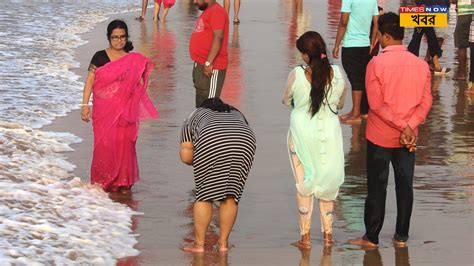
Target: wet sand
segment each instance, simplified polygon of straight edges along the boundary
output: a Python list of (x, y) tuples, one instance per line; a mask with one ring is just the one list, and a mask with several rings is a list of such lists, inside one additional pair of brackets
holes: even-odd
[[(191, 0), (181, 0), (172, 8), (166, 24), (153, 24), (150, 9), (144, 24), (133, 20), (139, 13), (114, 15), (111, 19), (122, 18), (128, 22), (136, 51), (143, 53), (154, 60), (156, 67), (151, 76), (149, 92), (161, 115), (160, 120), (142, 123), (137, 147), (141, 180), (134, 188), (132, 199), (116, 199), (145, 214), (133, 218), (134, 230), (139, 235), (137, 247), (141, 253), (138, 257), (123, 259), (119, 265), (184, 265), (192, 263), (198, 265), (338, 265), (342, 264), (389, 265), (429, 264), (434, 265), (472, 265), (474, 245), (473, 215), (474, 153), (474, 98), (465, 96), (466, 85), (446, 77), (433, 77), (433, 107), (427, 122), (421, 129), (415, 176), (415, 201), (408, 248), (393, 248), (391, 241), (395, 226), (396, 211), (393, 173), (389, 181), (385, 224), (380, 236), (381, 241), (379, 250), (366, 251), (344, 244), (349, 239), (361, 236), (363, 232), (363, 206), (365, 194), (365, 124), (354, 126), (343, 125), (344, 144), (346, 159), (346, 179), (336, 206), (335, 233), (336, 245), (330, 249), (324, 249), (319, 231), (319, 219), (314, 215), (312, 251), (304, 253), (289, 245), (299, 238), (294, 184), (286, 150), (286, 135), (288, 128), (290, 111), (280, 103), (287, 73), (301, 61), (294, 45), (295, 39), (307, 30), (317, 30), (326, 39), (329, 54), (334, 42), (340, 7), (339, 1), (307, 1), (301, 6), (293, 6), (291, 0), (262, 0), (242, 3), (241, 24), (237, 27), (231, 25), (228, 74), (222, 97), (245, 113), (257, 136), (257, 153), (240, 206), (238, 219), (230, 240), (233, 247), (227, 256), (220, 256), (214, 251), (208, 251), (202, 256), (194, 256), (183, 252), (179, 249), (193, 238), (191, 213), (193, 181), (192, 168), (181, 164), (178, 155), (179, 134), (182, 121), (194, 108), (194, 90), (191, 77), (191, 63), (188, 53), (188, 41), (198, 14)], [(73, 148), (77, 151), (66, 154), (77, 167), (75, 174), (88, 181), (92, 150), (92, 130), (90, 125), (82, 122), (78, 111), (73, 111), (67, 117), (59, 118), (44, 130), (72, 132), (85, 140)], [(87, 66), (94, 52), (106, 47), (105, 29), (108, 22), (104, 22), (82, 37), (91, 42), (76, 49), (76, 57), (82, 66), (76, 72), (84, 77)], [(453, 39), (447, 39), (441, 63), (456, 69)], [(393, 1), (386, 1), (384, 9), (395, 11), (398, 5)], [(217, 231), (213, 226), (209, 236), (211, 244), (215, 244)], [(352, 108), (349, 93), (344, 112)], [(406, 31), (405, 40), (411, 39), (411, 32)], [(340, 60), (331, 59), (340, 66)]]

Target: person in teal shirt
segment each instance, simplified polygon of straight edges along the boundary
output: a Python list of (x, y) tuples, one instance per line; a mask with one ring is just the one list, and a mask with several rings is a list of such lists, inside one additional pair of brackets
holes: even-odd
[(301, 248), (311, 248), (310, 235), (311, 219), (314, 197), (319, 200), (320, 217), (324, 243), (328, 245), (332, 244), (332, 226), (334, 201), (345, 178), (344, 165), (344, 155), (341, 126), (337, 113), (342, 101), (344, 89), (344, 79), (338, 67), (329, 63), (326, 51), (326, 45), (320, 34), (313, 31), (305, 32), (297, 41), (296, 45), (301, 54), (306, 66), (298, 66), (289, 74), (287, 85), (283, 98), (283, 104), (292, 107), (288, 137), (288, 147), (290, 160), (296, 184), (301, 240), (293, 244)]
[[(371, 58), (370, 53), (376, 43), (377, 29), (377, 21), (379, 14), (377, 0), (342, 0), (341, 15), (337, 33), (335, 45), (333, 51), (334, 58), (339, 58), (339, 51), (342, 41), (342, 64), (344, 69), (351, 84), (353, 106), (350, 112), (341, 116), (341, 121), (350, 124), (360, 124), (362, 118), (367, 116), (368, 110), (368, 103), (365, 91), (365, 75), (367, 65)], [(373, 21), (372, 32), (372, 40), (370, 39), (371, 27)]]

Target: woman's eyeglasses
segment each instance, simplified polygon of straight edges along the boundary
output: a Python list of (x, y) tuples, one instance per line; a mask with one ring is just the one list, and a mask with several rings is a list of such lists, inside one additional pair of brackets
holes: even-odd
[(127, 39), (127, 35), (113, 35), (109, 38), (113, 41), (120, 41), (125, 40)]

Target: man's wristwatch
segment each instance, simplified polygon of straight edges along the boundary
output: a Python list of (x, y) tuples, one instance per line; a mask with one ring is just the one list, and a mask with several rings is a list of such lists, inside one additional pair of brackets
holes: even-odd
[(211, 66), (213, 64), (211, 62), (207, 61), (206, 61), (204, 65), (207, 67)]

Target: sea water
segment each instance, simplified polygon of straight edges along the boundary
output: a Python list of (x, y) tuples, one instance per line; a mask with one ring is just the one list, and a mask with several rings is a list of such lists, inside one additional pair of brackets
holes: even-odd
[(87, 43), (79, 37), (112, 14), (140, 10), (140, 1), (109, 0), (111, 1), (3, 1), (0, 10), (0, 264), (32, 265), (51, 264), (61, 265), (82, 264), (114, 264), (118, 258), (137, 255), (138, 251), (132, 247), (136, 244), (136, 236), (131, 233), (131, 216), (135, 213), (126, 206), (111, 201), (103, 191), (84, 182), (71, 174), (75, 166), (66, 160), (61, 152), (72, 151), (71, 144), (81, 142), (80, 138), (69, 133), (47, 132), (40, 130), (43, 126), (51, 123), (56, 117), (65, 115), (73, 109), (77, 108), (82, 96), (83, 80), (70, 69), (80, 67), (73, 55), (73, 49)]

